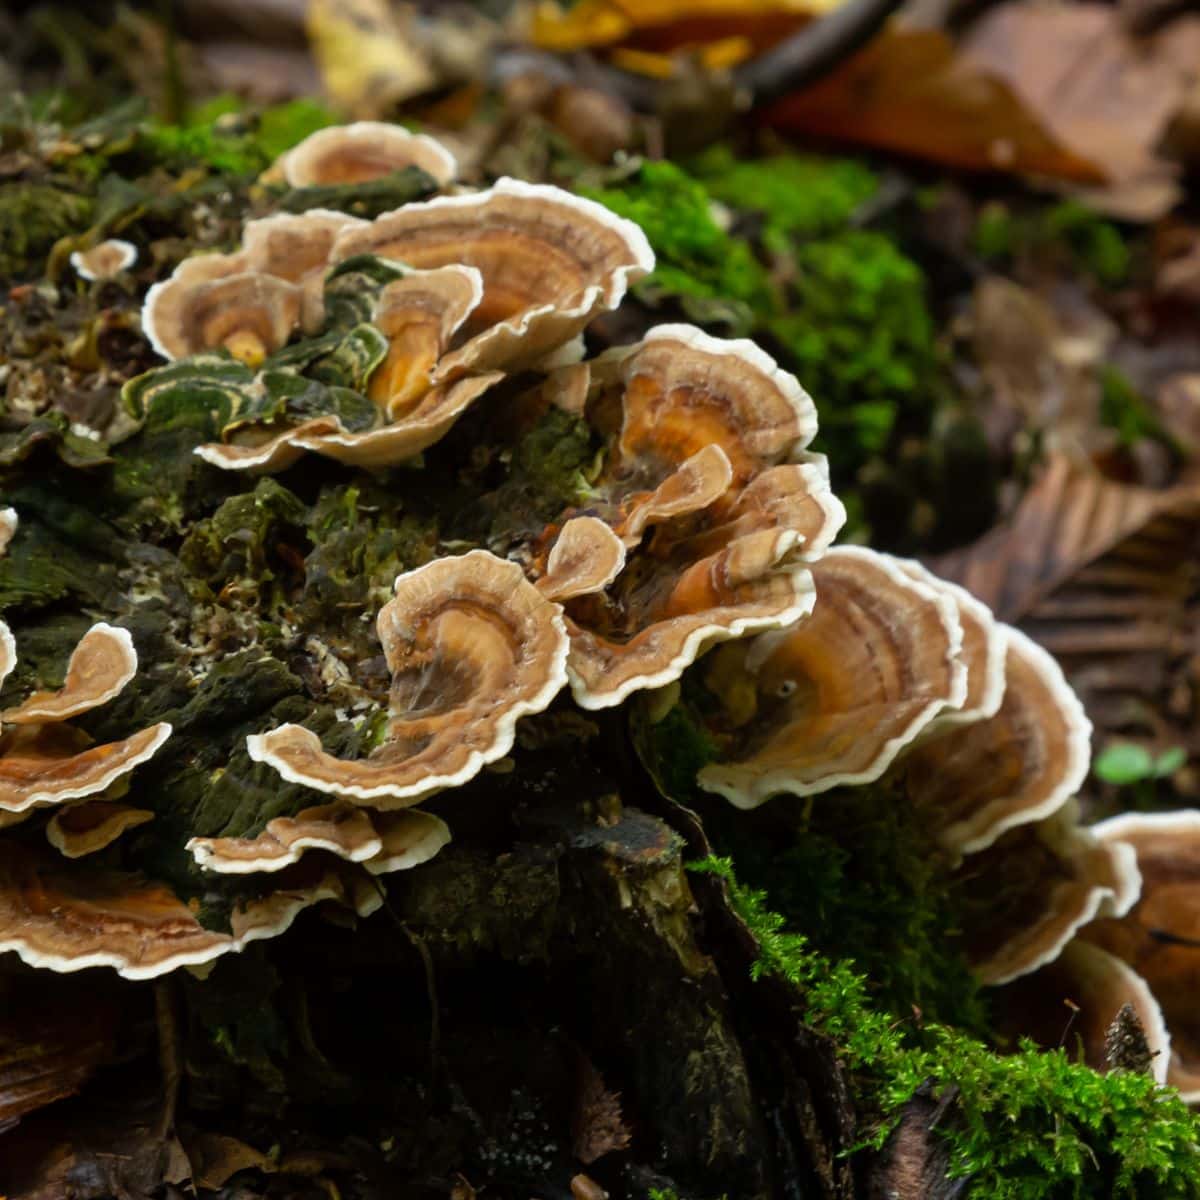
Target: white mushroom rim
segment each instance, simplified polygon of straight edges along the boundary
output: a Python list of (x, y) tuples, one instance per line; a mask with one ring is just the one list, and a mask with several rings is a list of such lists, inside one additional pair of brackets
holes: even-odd
[[(344, 895), (341, 888), (326, 879), (309, 891), (289, 895), (276, 920), (270, 925), (252, 925), (239, 935), (222, 935), (225, 939), (196, 950), (182, 952), (166, 959), (143, 966), (134, 965), (125, 957), (111, 952), (99, 951), (76, 957), (69, 957), (35, 950), (19, 937), (0, 938), (0, 953), (13, 951), (29, 966), (61, 973), (69, 973), (93, 967), (109, 967), (125, 978), (132, 980), (146, 980), (167, 974), (181, 967), (202, 965), (229, 953), (239, 953), (253, 942), (279, 936), (288, 930), (302, 911), (324, 900), (342, 900)], [(267, 899), (279, 901), (286, 893), (279, 893)]]
[[(485, 208), (493, 196), (506, 196), (560, 206), (615, 231), (629, 248), (632, 261), (611, 268), (605, 281), (588, 285), (572, 307), (563, 307), (556, 303), (532, 306), (481, 331), (473, 341), (494, 338), (501, 330), (519, 338), (528, 332), (530, 325), (549, 312), (569, 320), (589, 315), (600, 304), (611, 310), (619, 304), (631, 283), (651, 272), (655, 265), (655, 255), (643, 230), (632, 221), (619, 217), (598, 203), (575, 195), (552, 185), (529, 183), (504, 176), (487, 190), (412, 203), (380, 216), (375, 224), (400, 214), (410, 215), (442, 209)], [(344, 257), (342, 244), (347, 234), (352, 238), (362, 231), (355, 228), (337, 236), (330, 257), (332, 263)]]
[(453, 182), (458, 176), (459, 165), (454, 155), (440, 142), (425, 134), (415, 133), (402, 126), (383, 122), (365, 120), (319, 130), (311, 134), (282, 156), (281, 164), (285, 180), (290, 187), (305, 187), (312, 183), (302, 169), (308, 159), (318, 157), (341, 142), (372, 141), (404, 151), (418, 150), (407, 165), (417, 165), (441, 185)]
[[(582, 708), (594, 711), (619, 705), (635, 691), (659, 688), (680, 678), (685, 670), (703, 653), (718, 643), (781, 628), (793, 624), (811, 612), (817, 598), (811, 572), (801, 565), (785, 572), (795, 596), (795, 602), (774, 615), (741, 617), (727, 623), (699, 626), (687, 635), (676, 654), (659, 670), (632, 676), (611, 690), (592, 690), (583, 677), (573, 671), (568, 657), (567, 672), (575, 702)], [(798, 535), (792, 530), (781, 530), (778, 537), (776, 559), (789, 552), (798, 540)], [(666, 618), (664, 624), (679, 618)]]
[(101, 775), (89, 778), (85, 783), (57, 790), (31, 792), (22, 802), (3, 808), (5, 814), (21, 814), (35, 808), (61, 804), (71, 800), (98, 797), (115, 782), (152, 758), (172, 734), (172, 725), (167, 722), (161, 722), (144, 730), (152, 734), (145, 747), (136, 753), (120, 761)]
[(800, 461), (797, 455), (808, 447), (818, 431), (818, 416), (815, 402), (793, 374), (781, 367), (775, 359), (750, 339), (722, 339), (709, 334), (693, 325), (679, 323), (658, 325), (648, 331), (640, 343), (617, 347), (602, 353), (593, 361), (597, 364), (621, 363), (642, 348), (660, 341), (676, 341), (702, 354), (717, 357), (734, 357), (742, 360), (769, 383), (791, 407), (797, 419), (799, 432), (793, 446), (793, 461)]
[[(698, 783), (705, 790), (722, 795), (737, 808), (747, 811), (759, 807), (775, 795), (786, 794), (805, 796), (817, 794), (842, 786), (868, 784), (880, 778), (935, 717), (960, 705), (966, 696), (967, 672), (961, 658), (962, 628), (956, 604), (946, 593), (915, 578), (890, 556), (862, 547), (848, 545), (834, 548), (827, 557), (857, 558), (880, 570), (901, 590), (913, 592), (936, 612), (946, 636), (946, 659), (952, 675), (947, 697), (931, 698), (912, 718), (900, 733), (884, 742), (872, 763), (863, 770), (833, 773), (807, 783), (796, 780), (781, 768), (759, 775), (734, 763), (711, 763), (698, 772)], [(762, 652), (763, 657), (769, 654), (772, 635), (768, 634)], [(782, 628), (776, 636), (785, 638), (789, 631)]]
[[(87, 250), (72, 252), (69, 257), (70, 266), (84, 279), (90, 282), (94, 282), (108, 279), (128, 269), (136, 263), (138, 256), (138, 249), (130, 242), (115, 238), (106, 240)], [(106, 268), (93, 261), (89, 266), (89, 259), (95, 259), (97, 255), (113, 255), (113, 260)]]
[[(534, 695), (511, 704), (495, 722), (492, 743), (484, 749), (471, 749), (460, 769), (449, 773), (427, 775), (407, 785), (385, 784), (370, 786), (355, 784), (340, 785), (335, 789), (298, 769), (272, 749), (271, 738), (284, 733), (301, 739), (315, 752), (322, 753), (319, 738), (303, 726), (288, 724), (264, 734), (249, 735), (246, 740), (247, 751), (253, 760), (271, 765), (286, 781), (358, 800), (368, 801), (387, 798), (411, 799), (458, 786), (475, 777), (486, 765), (503, 757), (510, 751), (515, 740), (516, 726), (522, 717), (544, 711), (567, 682), (567, 659), (570, 645), (562, 607), (539, 596), (539, 601), (552, 607), (550, 623), (556, 635), (554, 649), (547, 667), (547, 678)], [(472, 550), (459, 558), (468, 560), (480, 555), (511, 575), (514, 587), (524, 585), (531, 587), (518, 564), (497, 557), (484, 550)], [(397, 577), (396, 590), (406, 581), (437, 568), (449, 559), (438, 559)]]
[(1029, 637), (1012, 626), (1000, 624), (1007, 653), (1011, 652), (1025, 659), (1046, 686), (1068, 727), (1065, 756), (1058, 783), (1040, 804), (1005, 816), (976, 835), (960, 841), (962, 831), (974, 827), (979, 821), (979, 813), (947, 827), (940, 835), (942, 842), (966, 856), (989, 847), (1008, 830), (1051, 816), (1078, 792), (1087, 776), (1090, 763), (1092, 725), (1077, 695), (1067, 682), (1055, 658)]

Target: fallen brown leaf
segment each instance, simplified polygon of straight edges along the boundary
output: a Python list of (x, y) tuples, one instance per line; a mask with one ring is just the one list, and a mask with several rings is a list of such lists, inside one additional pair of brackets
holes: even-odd
[(1162, 491), (1116, 483), (1089, 467), (1054, 454), (1009, 520), (972, 545), (932, 563), (937, 572), (966, 586), (1003, 619), (1020, 626), (1060, 660), (1101, 732), (1131, 725), (1164, 726), (1167, 703), (1196, 635), (1197, 552), (1200, 547), (1200, 478), (1195, 473)]
[(1173, 169), (1155, 152), (1200, 68), (1200, 18), (1182, 17), (1153, 37), (1134, 38), (1115, 6), (1085, 3), (1058, 5), (1009, 3), (989, 10), (971, 29), (960, 47), (967, 61), (1005, 82), (1053, 136), (1080, 156), (1101, 165), (1110, 184), (1169, 177)]
[(778, 102), (765, 113), (766, 122), (785, 130), (842, 139), (966, 168), (1053, 176), (1082, 183), (1101, 183), (1107, 178), (1102, 164), (1062, 143), (1006, 82), (958, 54), (948, 36), (936, 30), (906, 30), (894, 24), (818, 83)]

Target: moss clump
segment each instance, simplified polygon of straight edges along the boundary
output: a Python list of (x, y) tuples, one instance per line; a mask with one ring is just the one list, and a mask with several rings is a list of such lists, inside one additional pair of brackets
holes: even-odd
[(137, 149), (162, 165), (176, 170), (204, 166), (222, 174), (243, 176), (260, 173), (281, 154), (312, 133), (335, 122), (336, 115), (312, 100), (299, 100), (267, 109), (258, 115), (246, 112), (240, 101), (231, 96), (220, 96), (193, 110), (183, 124), (175, 125), (149, 121), (140, 126)]
[(853, 1075), (860, 1102), (879, 1113), (872, 1142), (882, 1145), (893, 1119), (918, 1087), (931, 1079), (936, 1089), (959, 1088), (952, 1115), (937, 1131), (949, 1143), (951, 1177), (971, 1179), (970, 1194), (976, 1200), (1066, 1200), (1070, 1198), (1119, 1196), (1161, 1200), (1200, 1197), (1200, 1123), (1176, 1095), (1146, 1076), (1117, 1070), (1104, 1076), (1069, 1060), (1064, 1050), (1043, 1052), (1024, 1042), (1018, 1053), (1002, 1057), (974, 1038), (939, 1025), (916, 1027), (872, 1005), (865, 980), (845, 962), (834, 962), (812, 950), (806, 937), (787, 930), (784, 917), (768, 908), (766, 893), (739, 884), (730, 858), (709, 857), (692, 868), (725, 879), (733, 906), (759, 942), (759, 956), (752, 969), (755, 979), (774, 974), (803, 990), (805, 1022), (837, 1043), (840, 1056)]
[(787, 253), (793, 239), (823, 237), (843, 230), (857, 210), (876, 193), (879, 184), (875, 174), (859, 162), (792, 155), (779, 155), (753, 160), (737, 160), (728, 146), (713, 147), (690, 165), (711, 196), (731, 208), (760, 214), (764, 222), (763, 240), (768, 249)]
[(656, 271), (634, 289), (639, 298), (655, 307), (674, 302), (688, 318), (726, 335), (755, 337), (811, 391), (820, 415), (820, 447), (829, 453), (840, 492), (844, 492), (863, 466), (881, 454), (900, 430), (921, 440), (929, 436), (937, 410), (950, 394), (937, 348), (925, 277), (919, 265), (882, 232), (848, 227), (853, 215), (877, 188), (875, 175), (857, 164), (790, 156), (738, 162), (725, 150), (716, 150), (696, 161), (702, 180), (669, 163), (645, 162), (632, 177), (588, 194), (643, 227), (658, 257)]
[(13, 182), (0, 185), (0, 275), (10, 276), (26, 273), (32, 266), (40, 267), (40, 260), (60, 238), (87, 228), (93, 209), (92, 198), (49, 183)]
[[(722, 321), (748, 333), (758, 313), (777, 311), (778, 302), (767, 273), (748, 243), (732, 236), (717, 222), (711, 197), (705, 187), (679, 167), (669, 162), (644, 162), (636, 174), (619, 186), (583, 192), (612, 210), (640, 225), (658, 256), (657, 269), (636, 287), (650, 301), (669, 296), (686, 300), (723, 301), (730, 306)], [(703, 311), (693, 310), (697, 319), (703, 319)]]
[[(784, 815), (767, 809), (750, 814), (700, 796), (693, 785), (698, 771), (718, 753), (702, 724), (681, 703), (657, 725), (637, 732), (638, 749), (664, 792), (704, 813), (705, 827), (716, 850), (733, 856), (750, 885), (766, 888), (792, 928), (809, 939), (814, 951), (836, 957), (851, 953), (876, 1002), (896, 1013), (918, 1008), (929, 1018), (981, 1032), (988, 1026), (984, 1004), (956, 934), (959, 924), (946, 866), (931, 849), (931, 839), (903, 795), (886, 786), (839, 790), (818, 798), (805, 812), (797, 801)], [(692, 676), (684, 689), (690, 706), (700, 707), (707, 699)]]
[(787, 314), (769, 320), (768, 330), (786, 351), (794, 370), (817, 399), (823, 435), (843, 452), (857, 457), (883, 449), (900, 411), (929, 407), (929, 389), (937, 374), (934, 333), (922, 270), (886, 237), (871, 231), (849, 230), (835, 236), (798, 245), (795, 250), (795, 300)]

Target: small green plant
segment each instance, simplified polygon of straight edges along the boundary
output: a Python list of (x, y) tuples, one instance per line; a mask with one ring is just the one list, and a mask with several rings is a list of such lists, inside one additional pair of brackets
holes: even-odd
[(1132, 255), (1128, 243), (1117, 227), (1077, 201), (1065, 202), (1029, 213), (1013, 213), (1006, 204), (995, 202), (985, 205), (977, 216), (973, 240), (976, 253), (989, 262), (1000, 263), (1024, 256), (1067, 261), (1073, 267), (1089, 273), (1099, 282), (1108, 286), (1120, 284), (1128, 278), (1132, 265)]
[(1099, 416), (1102, 424), (1117, 431), (1122, 445), (1129, 446), (1144, 438), (1153, 438), (1170, 444), (1172, 439), (1157, 418), (1147, 402), (1124, 373), (1108, 364), (1100, 369), (1101, 398)]
[(1139, 1200), (1189, 1200), (1200, 1195), (1200, 1123), (1174, 1092), (1145, 1075), (1118, 1070), (1102, 1075), (1070, 1060), (1064, 1050), (1042, 1051), (1025, 1041), (1013, 1055), (998, 1055), (977, 1039), (939, 1024), (917, 1026), (880, 1011), (869, 1000), (866, 981), (849, 966), (814, 953), (805, 938), (787, 930), (784, 918), (768, 906), (766, 893), (739, 884), (730, 859), (710, 856), (691, 867), (725, 880), (733, 907), (759, 942), (759, 956), (751, 970), (755, 979), (774, 974), (802, 990), (804, 1021), (834, 1041), (854, 1081), (861, 1108), (878, 1114), (871, 1143), (881, 1146), (901, 1108), (923, 1082), (959, 1089), (953, 1116), (939, 1131), (950, 1146), (950, 1177), (969, 1178), (972, 1200), (1082, 1200), (1086, 1197), (1135, 1197)]
[(1093, 772), (1101, 781), (1119, 786), (1133, 785), (1167, 777), (1183, 766), (1187, 759), (1187, 750), (1180, 746), (1171, 747), (1155, 755), (1143, 745), (1126, 742), (1112, 742), (1094, 759)]

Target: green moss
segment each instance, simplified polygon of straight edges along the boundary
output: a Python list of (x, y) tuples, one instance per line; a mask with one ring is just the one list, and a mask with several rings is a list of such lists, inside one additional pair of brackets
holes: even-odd
[(1173, 1092), (1156, 1084), (1149, 1076), (1116, 1070), (1104, 1076), (1069, 1060), (1064, 1050), (1043, 1052), (1024, 1042), (1017, 1053), (1000, 1057), (977, 1039), (937, 1024), (917, 1027), (874, 1006), (864, 979), (845, 962), (835, 962), (813, 951), (806, 937), (788, 930), (783, 916), (768, 907), (766, 893), (739, 884), (729, 858), (708, 857), (692, 868), (725, 879), (733, 906), (759, 942), (759, 956), (751, 971), (756, 978), (774, 974), (802, 990), (804, 1021), (836, 1042), (841, 1059), (852, 1073), (861, 1106), (873, 1106), (879, 1115), (872, 1141), (881, 1144), (900, 1109), (919, 1086), (931, 1080), (938, 1091), (952, 1085), (959, 1090), (950, 1116), (937, 1130), (950, 1146), (950, 1175), (970, 1179), (970, 1195), (977, 1200), (1064, 1200), (1087, 1197), (1192, 1198), (1200, 1195), (1200, 1122)]
[(83, 232), (90, 224), (94, 200), (65, 188), (46, 183), (11, 182), (0, 185), (0, 275), (17, 276), (40, 272), (45, 256), (59, 238)]
[(834, 790), (804, 807), (800, 801), (778, 801), (787, 811), (744, 812), (699, 793), (694, 784), (698, 771), (718, 756), (718, 748), (697, 715), (714, 701), (694, 672), (685, 677), (683, 699), (657, 725), (634, 721), (635, 746), (664, 793), (702, 812), (709, 837), (717, 852), (732, 855), (748, 884), (767, 889), (792, 928), (806, 937), (815, 951), (834, 957), (852, 955), (876, 1002), (894, 1013), (919, 1009), (929, 1018), (981, 1032), (987, 1028), (986, 1010), (957, 934), (961, 922), (947, 864), (930, 850), (932, 839), (900, 790), (887, 786)]
[(977, 216), (973, 239), (976, 252), (989, 262), (1002, 263), (1022, 257), (1065, 260), (1070, 267), (1090, 273), (1098, 282), (1112, 287), (1127, 281), (1134, 259), (1129, 243), (1118, 228), (1078, 201), (1070, 200), (1050, 207), (1015, 213), (1003, 203), (995, 202), (985, 205)]
[(824, 159), (795, 155), (777, 155), (759, 159), (736, 159), (729, 147), (721, 146), (712, 148), (690, 165), (693, 172), (702, 180), (710, 196), (736, 210), (760, 213), (765, 222), (764, 240), (772, 248), (785, 249), (792, 238), (815, 238), (842, 231), (856, 211), (877, 192), (877, 176), (862, 164), (851, 160)]
[(182, 126), (147, 121), (140, 127), (138, 149), (162, 165), (179, 170), (201, 165), (223, 174), (242, 176), (260, 173), (281, 154), (312, 133), (335, 122), (335, 115), (314, 100), (299, 100), (266, 109), (257, 115), (247, 110), (235, 96), (217, 96), (191, 111)]
[(796, 247), (795, 301), (787, 314), (768, 321), (768, 329), (786, 351), (789, 363), (816, 399), (827, 447), (857, 458), (882, 449), (902, 408), (916, 406), (925, 410), (930, 404), (929, 389), (937, 370), (932, 319), (928, 307), (925, 279), (921, 269), (886, 237), (870, 231), (853, 230)]
[(306, 515), (306, 507), (295, 495), (270, 478), (261, 479), (252, 492), (229, 497), (210, 518), (202, 519), (192, 526), (180, 549), (179, 560), (188, 574), (204, 582), (212, 592), (218, 592), (227, 585), (237, 583), (239, 596), (261, 602), (270, 591), (280, 565), (273, 551), (275, 542), (283, 540), (288, 526), (303, 527)]
[(1102, 424), (1117, 431), (1122, 445), (1130, 446), (1142, 438), (1151, 438), (1169, 443), (1172, 439), (1156, 416), (1149, 404), (1124, 373), (1117, 368), (1106, 364), (1100, 368), (1101, 395), (1100, 402), (1100, 420)]
[(659, 260), (658, 269), (637, 287), (650, 299), (668, 295), (709, 300), (718, 298), (746, 305), (752, 312), (773, 311), (778, 306), (767, 272), (746, 242), (731, 236), (716, 221), (711, 198), (703, 185), (670, 162), (643, 162), (636, 175), (618, 187), (583, 192), (643, 228)]

